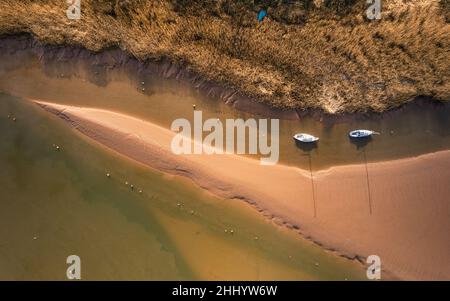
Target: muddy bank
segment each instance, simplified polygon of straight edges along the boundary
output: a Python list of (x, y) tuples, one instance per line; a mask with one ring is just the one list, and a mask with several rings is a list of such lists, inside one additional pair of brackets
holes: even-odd
[[(240, 111), (247, 112), (269, 118), (276, 118), (288, 120), (299, 120), (308, 116), (326, 124), (331, 124), (355, 120), (380, 119), (387, 115), (394, 116), (409, 110), (416, 110), (424, 106), (440, 108), (450, 106), (450, 102), (444, 102), (425, 96), (419, 96), (407, 103), (384, 112), (346, 113), (330, 114), (318, 109), (301, 110), (295, 109), (281, 109), (272, 107), (246, 95), (239, 91), (224, 84), (209, 80), (191, 70), (187, 64), (173, 62), (167, 58), (156, 60), (140, 61), (117, 47), (108, 48), (98, 52), (92, 52), (81, 46), (73, 45), (47, 45), (42, 43), (35, 37), (29, 34), (22, 34), (18, 35), (4, 35), (0, 37), (0, 48), (2, 53), (17, 56), (28, 55), (24, 52), (31, 50), (39, 59), (47, 75), (53, 77), (79, 77), (78, 68), (73, 68), (72, 74), (68, 66), (82, 66), (87, 72), (87, 79), (96, 85), (105, 86), (109, 83), (108, 72), (113, 69), (122, 69), (137, 86), (145, 78), (152, 78), (174, 80), (181, 85), (186, 85), (200, 91), (204, 95), (216, 101), (221, 101)], [(58, 72), (58, 64), (65, 64), (64, 73)]]
[[(176, 80), (176, 71), (171, 77), (166, 78), (151, 70), (145, 71), (143, 64), (127, 56), (121, 57), (121, 50), (110, 51), (106, 54), (95, 54), (79, 49), (72, 57), (79, 53), (78, 57), (71, 59), (64, 59), (64, 47), (60, 47), (62, 53), (58, 58), (56, 50), (49, 49), (52, 56), (39, 53), (26, 44), (4, 53), (0, 57), (0, 89), (8, 94), (23, 98), (48, 99), (55, 103), (88, 107), (97, 107), (148, 120), (168, 129), (176, 118), (185, 118), (192, 122), (193, 114), (192, 106), (195, 102), (197, 109), (202, 111), (204, 118), (219, 118), (223, 123), (227, 119), (259, 119), (261, 115), (240, 111), (217, 98), (205, 96), (207, 91), (196, 90), (188, 80)], [(334, 117), (323, 118), (319, 112), (309, 112), (300, 119), (288, 120), (280, 120), (280, 163), (300, 167), (304, 169), (322, 170), (334, 166), (391, 160), (417, 156), (450, 148), (450, 105), (421, 98), (407, 105), (383, 113), (338, 115)], [(358, 143), (348, 140), (348, 131), (359, 128), (367, 128), (381, 133), (381, 135)], [(299, 132), (306, 132), (322, 138), (320, 142), (312, 148), (293, 143), (292, 136)], [(107, 61), (117, 61), (112, 65)]]
[[(37, 55), (45, 70), (46, 67), (49, 76), (61, 76), (50, 67), (63, 63), (67, 65), (81, 65), (92, 75), (88, 79), (97, 85), (105, 86), (109, 83), (107, 73), (109, 69), (122, 68), (134, 82), (139, 83), (142, 78), (156, 77), (176, 80), (183, 84), (187, 84), (209, 97), (223, 102), (239, 110), (256, 114), (267, 117), (285, 119), (298, 119), (300, 114), (295, 110), (285, 110), (274, 108), (259, 102), (233, 89), (219, 83), (208, 80), (190, 70), (186, 65), (173, 63), (168, 59), (140, 61), (118, 48), (109, 48), (95, 53), (80, 46), (70, 45), (63, 46), (45, 45), (31, 35), (23, 34), (23, 35), (0, 36), (0, 48), (3, 52), (20, 56), (21, 51), (30, 50)], [(67, 68), (63, 77), (77, 76), (75, 67), (73, 74), (67, 74)]]

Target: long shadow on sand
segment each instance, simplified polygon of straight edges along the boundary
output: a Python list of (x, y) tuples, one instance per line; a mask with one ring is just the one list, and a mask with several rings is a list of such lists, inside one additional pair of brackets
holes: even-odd
[(305, 143), (295, 140), (295, 142), (296, 146), (305, 152), (309, 152), (308, 153), (317, 148), (318, 148), (318, 144), (315, 142), (309, 143)]

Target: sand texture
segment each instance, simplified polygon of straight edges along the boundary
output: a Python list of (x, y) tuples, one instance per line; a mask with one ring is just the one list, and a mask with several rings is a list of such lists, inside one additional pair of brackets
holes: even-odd
[(383, 270), (402, 279), (450, 279), (450, 151), (444, 151), (406, 159), (357, 165), (339, 166), (313, 173), (313, 182), (309, 171), (283, 165), (267, 166), (260, 165), (259, 161), (234, 155), (174, 155), (169, 147), (175, 133), (146, 121), (122, 114), (99, 109), (68, 106), (36, 101), (41, 107), (63, 119), (85, 135), (115, 151), (158, 170), (190, 178), (199, 186), (221, 197), (246, 201), (275, 222), (289, 227), (326, 248), (351, 258), (356, 257), (363, 259), (372, 254), (380, 256)]

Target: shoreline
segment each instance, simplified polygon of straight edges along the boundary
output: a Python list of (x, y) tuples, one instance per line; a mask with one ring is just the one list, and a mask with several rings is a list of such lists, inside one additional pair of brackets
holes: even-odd
[[(450, 268), (442, 271), (442, 263), (450, 260), (450, 241), (445, 231), (450, 225), (444, 209), (449, 204), (445, 197), (450, 195), (446, 182), (450, 174), (443, 166), (446, 161), (450, 164), (450, 151), (443, 151), (412, 158), (368, 164), (372, 207), (368, 209), (367, 188), (364, 167), (360, 165), (338, 166), (315, 172), (313, 176), (316, 194), (313, 199), (309, 172), (298, 168), (279, 165), (269, 167), (260, 165), (254, 160), (234, 155), (202, 155), (176, 156), (169, 152), (170, 140), (174, 133), (167, 129), (133, 117), (109, 111), (76, 107), (40, 102), (40, 106), (61, 118), (89, 138), (129, 158), (161, 171), (188, 177), (200, 187), (221, 197), (245, 201), (275, 223), (291, 228), (307, 239), (333, 252), (350, 259), (358, 259), (361, 263), (367, 255), (378, 254), (382, 258), (383, 270), (404, 279), (450, 279)], [(425, 240), (416, 251), (404, 247), (419, 239)], [(422, 226), (435, 234), (428, 236), (421, 231)], [(423, 208), (424, 202), (431, 200), (430, 208)], [(397, 243), (388, 243), (394, 239)], [(239, 175), (234, 172), (240, 170)]]
[(355, 120), (362, 120), (383, 118), (383, 116), (400, 114), (405, 110), (413, 109), (424, 106), (450, 106), (450, 101), (438, 100), (428, 96), (417, 96), (404, 103), (381, 112), (371, 111), (342, 112), (334, 114), (327, 113), (322, 109), (307, 109), (303, 110), (297, 109), (280, 108), (268, 105), (255, 98), (246, 95), (232, 87), (207, 79), (191, 70), (186, 64), (178, 64), (166, 58), (155, 60), (148, 59), (143, 62), (130, 54), (117, 47), (108, 47), (96, 52), (87, 49), (79, 45), (54, 45), (42, 43), (38, 38), (29, 33), (16, 33), (8, 35), (0, 35), (0, 48), (9, 53), (16, 53), (22, 51), (32, 51), (39, 59), (40, 63), (44, 66), (51, 63), (59, 62), (63, 63), (69, 60), (75, 60), (77, 64), (84, 66), (91, 73), (101, 75), (111, 69), (120, 68), (126, 71), (130, 77), (138, 83), (140, 77), (148, 75), (156, 76), (162, 79), (173, 80), (189, 86), (212, 99), (221, 101), (239, 111), (251, 113), (267, 118), (276, 118), (286, 120), (300, 120), (307, 116), (312, 116), (314, 120), (327, 124), (333, 124)]
[[(384, 8), (386, 14), (384, 22), (367, 22), (362, 1), (336, 5), (331, 3), (313, 5), (286, 3), (271, 3), (267, 18), (260, 23), (255, 18), (261, 4), (232, 2), (225, 6), (214, 2), (195, 1), (180, 5), (180, 1), (151, 3), (132, 0), (121, 5), (92, 2), (85, 4), (81, 21), (70, 20), (64, 13), (65, 8), (53, 1), (42, 5), (24, 6), (19, 0), (8, 0), (1, 10), (0, 34), (29, 32), (48, 45), (78, 45), (96, 52), (117, 47), (139, 60), (149, 62), (173, 62), (169, 72), (189, 71), (203, 84), (206, 80), (221, 84), (218, 93), (240, 91), (245, 95), (275, 107), (306, 110), (310, 108), (321, 109), (331, 114), (371, 110), (381, 112), (408, 102), (415, 96), (426, 95), (443, 101), (450, 99), (447, 71), (448, 67), (445, 35), (448, 30), (448, 7), (435, 0), (406, 3), (397, 0)], [(224, 95), (234, 100), (241, 99), (236, 95)]]

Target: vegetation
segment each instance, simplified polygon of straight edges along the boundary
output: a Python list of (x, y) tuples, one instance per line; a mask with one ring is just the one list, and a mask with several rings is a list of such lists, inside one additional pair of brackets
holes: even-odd
[[(220, 82), (258, 100), (277, 107), (303, 109), (322, 109), (329, 113), (335, 113), (374, 110), (381, 111), (403, 104), (417, 95), (427, 95), (442, 100), (450, 99), (449, 73), (450, 33), (449, 0), (383, 0), (382, 20), (366, 20), (366, 0), (306, 0), (300, 1), (278, 0), (111, 0), (82, 0), (82, 19), (70, 21), (66, 16), (66, 2), (59, 0), (1, 0), (0, 5), (0, 34), (30, 32), (46, 43), (63, 44), (78, 44), (95, 51), (111, 46), (118, 46), (142, 60), (168, 58), (191, 69), (208, 79)], [(267, 9), (268, 17), (261, 23), (257, 23), (256, 16), (261, 7)]]

